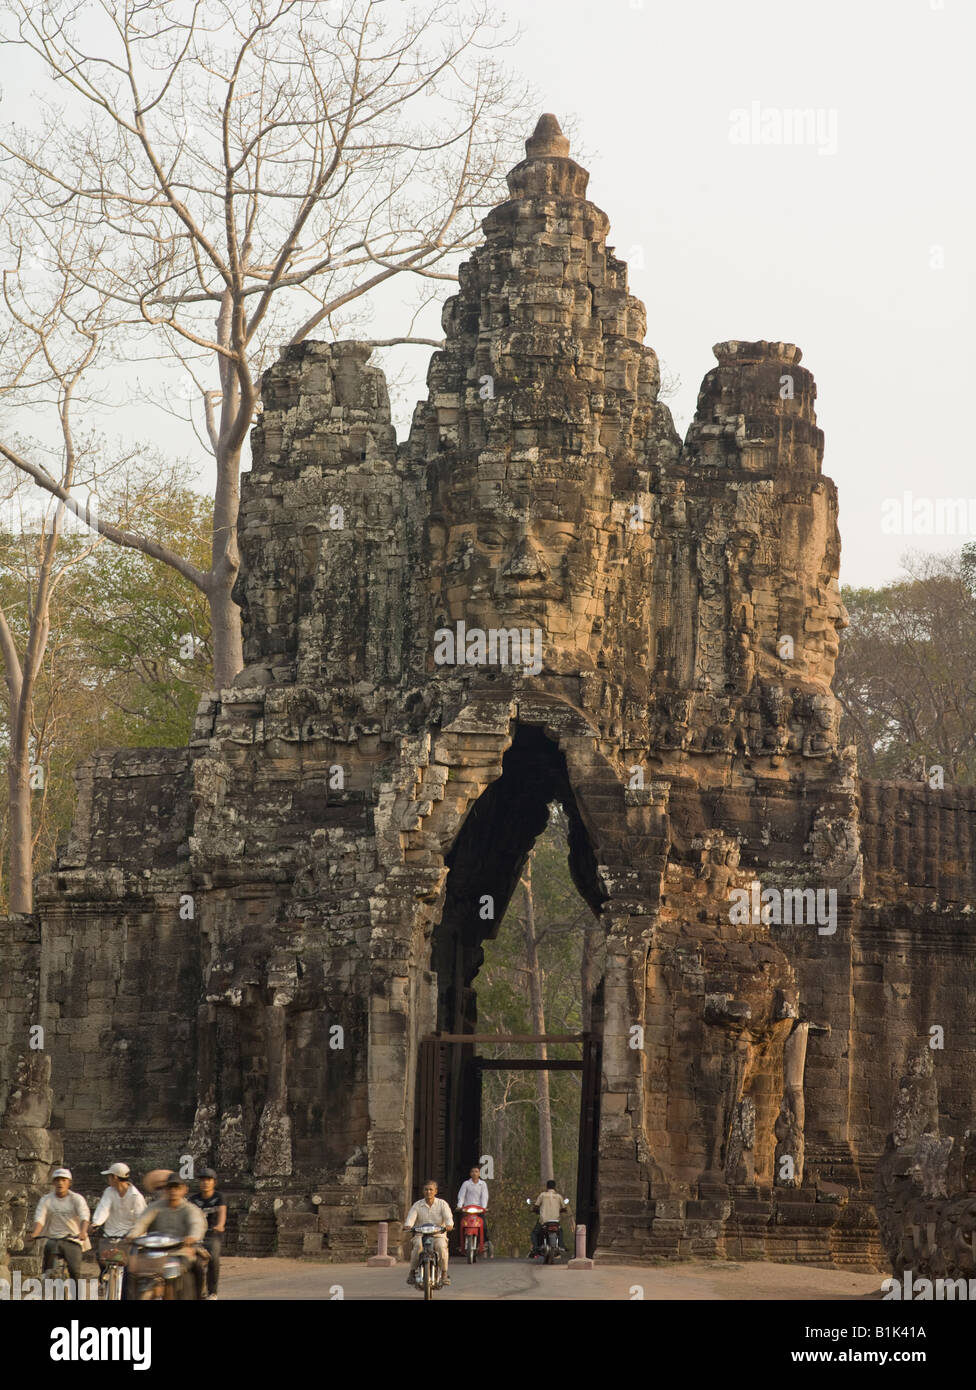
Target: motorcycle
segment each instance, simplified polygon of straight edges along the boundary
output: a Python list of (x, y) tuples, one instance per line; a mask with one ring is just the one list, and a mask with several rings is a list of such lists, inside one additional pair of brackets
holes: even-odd
[(423, 1291), (425, 1301), (431, 1301), (434, 1291), (442, 1286), (443, 1275), (438, 1254), (434, 1242), (434, 1237), (445, 1234), (445, 1227), (434, 1224), (424, 1224), (416, 1227), (416, 1233), (421, 1239), (421, 1249), (414, 1275), (416, 1286)]
[[(543, 1259), (546, 1265), (554, 1264), (560, 1259), (563, 1252), (561, 1245), (561, 1222), (558, 1220), (542, 1222), (542, 1248), (533, 1250), (530, 1259)], [(564, 1209), (569, 1207), (569, 1199), (564, 1197), (562, 1205)], [(532, 1200), (527, 1198), (525, 1204), (532, 1206)]]
[(546, 1265), (551, 1265), (560, 1259), (559, 1243), (561, 1231), (561, 1225), (559, 1221), (550, 1221), (543, 1223), (544, 1251), (544, 1260)]
[(474, 1204), (461, 1207), (460, 1238), (460, 1252), (464, 1254), (469, 1265), (474, 1264), (479, 1256), (487, 1253), (484, 1238), (484, 1218), (485, 1208)]
[(128, 1268), (130, 1297), (142, 1301), (160, 1299), (170, 1301), (181, 1297), (181, 1284), (184, 1277), (192, 1278), (178, 1254), (189, 1255), (183, 1237), (150, 1232), (132, 1239)]

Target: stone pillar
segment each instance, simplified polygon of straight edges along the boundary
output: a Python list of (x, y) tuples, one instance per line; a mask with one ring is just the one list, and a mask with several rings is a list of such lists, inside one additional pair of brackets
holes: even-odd
[(216, 1105), (216, 1011), (215, 1006), (205, 1003), (198, 1008), (197, 1037), (197, 1105), (187, 1147), (196, 1164), (208, 1164), (213, 1160), (216, 1141), (217, 1110)]
[(265, 1008), (265, 1019), (268, 1054), (268, 1081), (265, 1104), (259, 1119), (254, 1168), (255, 1177), (270, 1177), (289, 1176), (292, 1171), (291, 1124), (287, 1111), (286, 1048), (287, 1014), (283, 1004), (275, 1003)]
[[(775, 1153), (774, 1182), (777, 1186), (799, 1187), (803, 1180), (805, 1142), (804, 1127), (805, 1121), (804, 1076), (805, 1062), (810, 1025), (808, 1021), (797, 1021), (784, 1045), (784, 1092), (781, 1113), (776, 1125), (777, 1144)], [(784, 1174), (782, 1160), (788, 1156), (792, 1161), (790, 1174)]]

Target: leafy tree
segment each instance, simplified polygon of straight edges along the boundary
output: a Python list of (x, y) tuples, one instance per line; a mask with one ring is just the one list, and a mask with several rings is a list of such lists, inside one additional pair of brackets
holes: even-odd
[(976, 624), (976, 546), (971, 545), (951, 556), (912, 555), (905, 560), (905, 576), (882, 588), (845, 589), (844, 598), (851, 620), (842, 643), (833, 687), (844, 709), (842, 735), (857, 746), (861, 773), (876, 778), (918, 778), (932, 765), (942, 766), (946, 781), (970, 785), (976, 778), (976, 650), (972, 639)]
[[(49, 866), (69, 828), (75, 805), (74, 773), (78, 764), (97, 747), (181, 745), (187, 743), (200, 693), (211, 681), (209, 617), (204, 596), (184, 584), (170, 568), (138, 552), (120, 550), (71, 534), (58, 536), (58, 583), (46, 603), (46, 641), (33, 685), (26, 737), (30, 822), (26, 880)], [(0, 612), (6, 615), (13, 648), (25, 651), (38, 604), (31, 560), (46, 547), (44, 532), (0, 533)], [(147, 528), (167, 526), (190, 554), (209, 545), (209, 505), (196, 494), (179, 487), (166, 499), (156, 498), (157, 517), (147, 519)], [(10, 813), (9, 780), (0, 792), (0, 909), (30, 904), (11, 898), (9, 870), (14, 823)], [(0, 756), (10, 763), (12, 726), (9, 701), (0, 707)]]

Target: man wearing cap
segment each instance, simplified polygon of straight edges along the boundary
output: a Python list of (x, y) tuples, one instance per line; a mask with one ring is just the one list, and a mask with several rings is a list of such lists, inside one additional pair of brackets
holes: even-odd
[(148, 1205), (128, 1233), (130, 1240), (151, 1230), (158, 1234), (181, 1237), (184, 1244), (178, 1255), (187, 1270), (197, 1263), (193, 1247), (206, 1236), (207, 1222), (201, 1211), (187, 1200), (188, 1184), (177, 1173), (172, 1172), (166, 1180), (163, 1198)]
[(82, 1247), (87, 1236), (90, 1214), (88, 1206), (81, 1194), (71, 1191), (72, 1174), (67, 1168), (59, 1167), (52, 1174), (52, 1192), (44, 1195), (39, 1201), (34, 1214), (34, 1226), (30, 1233), (31, 1240), (44, 1236), (42, 1273), (52, 1266), (58, 1254), (63, 1255), (72, 1279), (77, 1281), (81, 1276)]
[(212, 1301), (217, 1299), (222, 1238), (225, 1229), (227, 1209), (224, 1194), (216, 1189), (216, 1172), (207, 1166), (198, 1172), (198, 1192), (190, 1198), (190, 1202), (201, 1210), (207, 1221), (207, 1232), (203, 1244), (211, 1256), (204, 1269), (198, 1260), (195, 1272), (198, 1282), (198, 1296)]
[(146, 1207), (146, 1202), (141, 1192), (132, 1184), (130, 1170), (126, 1163), (116, 1162), (101, 1173), (108, 1178), (108, 1185), (97, 1204), (91, 1223), (92, 1229), (101, 1227), (101, 1236), (95, 1248), (96, 1259), (103, 1273), (105, 1268), (102, 1256), (103, 1248), (116, 1244), (129, 1234), (130, 1229)]

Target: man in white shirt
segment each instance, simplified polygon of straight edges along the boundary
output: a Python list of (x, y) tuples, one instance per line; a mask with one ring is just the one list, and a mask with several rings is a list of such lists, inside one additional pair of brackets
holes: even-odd
[(146, 1209), (146, 1199), (132, 1183), (129, 1166), (117, 1161), (101, 1173), (108, 1178), (109, 1185), (103, 1193), (96, 1207), (91, 1223), (92, 1228), (101, 1228), (101, 1235), (95, 1247), (96, 1258), (103, 1273), (105, 1268), (101, 1252), (104, 1247), (116, 1244), (127, 1235), (138, 1218)]
[[(476, 1165), (470, 1169), (469, 1177), (462, 1184), (459, 1191), (457, 1205), (460, 1210), (468, 1205), (476, 1205), (486, 1209), (488, 1204), (488, 1190), (486, 1182), (481, 1177), (480, 1167)], [(487, 1247), (489, 1240), (487, 1217), (486, 1212), (482, 1217), (484, 1242)]]
[(81, 1194), (71, 1191), (72, 1176), (69, 1169), (61, 1167), (54, 1170), (52, 1177), (52, 1191), (41, 1198), (36, 1207), (30, 1238), (44, 1237), (42, 1273), (52, 1266), (57, 1254), (63, 1255), (72, 1279), (77, 1281), (81, 1274), (82, 1246), (87, 1236), (90, 1212), (87, 1204)]
[[(448, 1203), (437, 1196), (438, 1184), (429, 1179), (424, 1185), (422, 1198), (415, 1202), (408, 1212), (402, 1229), (412, 1232), (415, 1225), (434, 1224), (445, 1228), (445, 1234), (433, 1236), (434, 1246), (439, 1258), (444, 1284), (449, 1284), (448, 1267), (448, 1244), (447, 1235), (454, 1227), (453, 1213)], [(411, 1258), (407, 1280), (408, 1286), (414, 1283), (413, 1275), (419, 1260), (421, 1248), (421, 1236), (413, 1235)]]
[(146, 1208), (146, 1201), (140, 1191), (132, 1184), (130, 1170), (126, 1164), (116, 1162), (101, 1174), (108, 1178), (109, 1182), (96, 1207), (91, 1223), (92, 1227), (100, 1227), (104, 1239), (115, 1242), (125, 1237), (137, 1219)]

